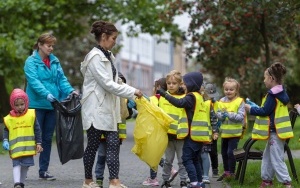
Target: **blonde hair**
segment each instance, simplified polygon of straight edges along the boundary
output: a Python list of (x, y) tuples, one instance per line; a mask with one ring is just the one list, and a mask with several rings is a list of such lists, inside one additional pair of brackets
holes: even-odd
[(182, 77), (181, 72), (180, 72), (176, 70), (173, 70), (169, 72), (166, 77), (166, 81), (172, 77), (174, 77), (176, 81), (180, 84), (182, 83)]
[(236, 86), (237, 96), (239, 96), (240, 87), (240, 83), (235, 79), (230, 77), (226, 77), (224, 83), (223, 82), (223, 87), (224, 87), (226, 83), (235, 83)]
[(41, 35), (40, 35), (33, 47), (33, 49), (38, 49), (38, 44), (41, 44), (42, 45), (46, 43), (49, 44), (53, 44), (51, 43), (55, 44), (56, 42), (56, 37), (55, 37), (50, 33), (45, 33)]

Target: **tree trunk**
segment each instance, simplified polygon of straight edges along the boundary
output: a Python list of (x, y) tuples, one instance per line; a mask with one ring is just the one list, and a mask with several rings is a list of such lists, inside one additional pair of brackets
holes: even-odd
[(10, 109), (9, 94), (7, 92), (5, 82), (5, 78), (4, 76), (0, 76), (0, 97), (1, 95), (0, 100), (0, 119), (1, 117), (0, 122), (4, 121), (3, 120), (3, 117), (7, 115), (9, 113)]
[(265, 61), (266, 59), (265, 65), (266, 63), (266, 67), (267, 69), (270, 65), (271, 60), (270, 53), (269, 43), (266, 29), (265, 20), (265, 15), (263, 14), (262, 13), (261, 29), (261, 33), (263, 38), (263, 42), (265, 47), (265, 59), (266, 57)]

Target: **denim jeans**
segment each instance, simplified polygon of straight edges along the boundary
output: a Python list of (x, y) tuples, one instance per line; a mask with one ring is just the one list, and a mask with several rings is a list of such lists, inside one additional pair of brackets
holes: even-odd
[(56, 114), (55, 110), (37, 109), (36, 110), (36, 117), (41, 129), (42, 140), (42, 144), (43, 152), (40, 153), (39, 160), (39, 174), (41, 174), (47, 171), (49, 166), (52, 143), (52, 139), (56, 124)]
[(190, 180), (190, 182), (202, 182), (202, 173), (200, 163), (198, 157), (199, 159), (199, 154), (202, 150), (202, 143), (200, 142), (196, 142), (194, 141), (188, 136), (184, 141), (182, 158), (183, 164), (185, 167), (188, 174), (188, 176)]
[(106, 161), (106, 142), (105, 140), (101, 140), (100, 144), (98, 148), (98, 155), (96, 164), (95, 169), (95, 171), (96, 179), (100, 179), (103, 180), (104, 178), (104, 173)]
[(233, 150), (237, 148), (238, 144), (238, 143), (240, 139), (239, 137), (235, 137), (233, 138), (222, 138), (221, 141), (221, 151), (223, 162), (224, 171), (228, 171), (233, 174), (234, 173), (235, 173), (236, 162), (235, 158), (233, 154)]
[[(157, 172), (153, 170), (150, 168), (150, 177), (151, 179), (155, 179), (157, 176)], [(161, 158), (160, 163), (159, 161), (159, 166), (163, 167), (164, 163), (164, 158)]]

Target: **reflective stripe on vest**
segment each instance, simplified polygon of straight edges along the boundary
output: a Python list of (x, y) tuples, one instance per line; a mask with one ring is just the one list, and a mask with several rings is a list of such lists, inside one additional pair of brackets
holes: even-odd
[(118, 127), (119, 137), (121, 139), (126, 139), (127, 138), (126, 125), (126, 119), (125, 119), (121, 121), (123, 122), (122, 123), (118, 123)]
[[(276, 98), (276, 103), (274, 121), (275, 126), (277, 135), (281, 139), (286, 139), (291, 138), (294, 136), (291, 124), (287, 106), (282, 103), (281, 101)], [(263, 140), (268, 139), (269, 137), (269, 129), (270, 121), (269, 116), (264, 117), (258, 116), (257, 115), (253, 128), (252, 135), (252, 139)], [(262, 106), (263, 106), (266, 100), (268, 94), (263, 98), (262, 102)]]
[[(190, 127), (190, 135), (191, 139), (197, 142), (210, 142), (211, 140), (211, 128), (209, 128), (209, 121), (210, 123), (209, 116), (209, 109), (205, 104), (203, 100), (203, 98), (198, 92), (194, 92), (192, 93), (194, 96), (196, 101), (194, 114)], [(185, 110), (183, 110), (183, 112), (179, 121), (179, 125), (177, 137), (178, 139), (179, 135), (181, 139), (186, 137), (188, 134), (189, 127), (188, 126), (188, 121), (187, 119)]]
[[(162, 96), (159, 100), (158, 104), (161, 109), (174, 119), (174, 120), (170, 125), (168, 130), (168, 134), (171, 134), (176, 135), (177, 133), (178, 128), (179, 116), (182, 114), (183, 108), (178, 108), (173, 105), (163, 97)], [(179, 99), (184, 97), (186, 95), (172, 95), (174, 98), (178, 98)]]
[[(228, 119), (228, 116), (222, 123), (221, 128), (220, 126), (221, 132), (221, 138), (227, 138), (238, 137), (242, 136), (243, 128), (243, 123), (245, 122), (234, 122)], [(237, 113), (240, 106), (243, 101), (243, 99), (239, 97), (237, 97), (237, 98), (230, 102), (226, 102), (220, 101), (218, 103), (218, 109), (224, 109), (228, 112), (232, 112)]]
[(15, 158), (27, 156), (31, 156), (36, 154), (36, 145), (34, 133), (35, 111), (34, 109), (28, 109), (25, 115), (17, 117), (13, 117), (9, 115), (7, 115), (4, 119), (5, 124), (9, 132), (10, 155), (10, 157), (14, 159)]

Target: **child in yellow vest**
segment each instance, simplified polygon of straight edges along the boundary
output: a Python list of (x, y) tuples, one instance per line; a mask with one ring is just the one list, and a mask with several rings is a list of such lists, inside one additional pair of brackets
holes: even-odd
[[(161, 88), (165, 90), (167, 90), (166, 78), (161, 78), (157, 80), (154, 83), (153, 94), (150, 98), (150, 102), (154, 105), (159, 106), (160, 95), (158, 93), (157, 95), (157, 90)], [(146, 186), (159, 186), (159, 183), (157, 179), (157, 172), (153, 170), (150, 167), (150, 177), (147, 178), (142, 184)], [(172, 168), (171, 173), (170, 179), (173, 180), (176, 176), (178, 173), (176, 169)], [(164, 158), (161, 158), (159, 165), (159, 166), (163, 167), (164, 165)]]
[(12, 158), (13, 166), (14, 188), (24, 188), (24, 184), (27, 174), (29, 167), (34, 165), (34, 161), (33, 156), (38, 153), (42, 152), (41, 141), (42, 143), (41, 134), (41, 130), (35, 115), (35, 110), (31, 109), (28, 109), (28, 96), (23, 90), (19, 89), (14, 89), (10, 96), (10, 104), (12, 109), (8, 115), (4, 117), (4, 123), (5, 125), (3, 137), (3, 147), (5, 150), (9, 150), (10, 157)]
[(205, 188), (205, 185), (202, 181), (202, 174), (200, 164), (198, 158), (200, 151), (201, 153), (203, 142), (211, 142), (211, 128), (209, 128), (209, 110), (204, 103), (203, 97), (200, 93), (200, 89), (202, 85), (203, 81), (203, 75), (199, 72), (191, 72), (183, 75), (183, 86), (187, 94), (182, 98), (176, 98), (171, 95), (162, 89), (158, 90), (158, 93), (168, 101), (175, 106), (183, 109), (182, 113), (179, 118), (178, 128), (177, 133), (177, 139), (184, 139), (184, 142), (182, 150), (182, 162), (188, 174), (190, 181), (190, 185), (186, 186), (189, 188)]
[(251, 103), (245, 105), (246, 110), (250, 112), (251, 115), (255, 115), (256, 117), (252, 132), (252, 139), (263, 140), (267, 140), (267, 144), (263, 153), (263, 157), (261, 165), (261, 174), (262, 182), (259, 188), (273, 187), (272, 181), (276, 175), (277, 180), (283, 184), (287, 188), (291, 188), (291, 178), (284, 160), (284, 150), (285, 140), (294, 137), (289, 116), (287, 105), (289, 101), (289, 98), (282, 84), (283, 82), (283, 77), (286, 73), (286, 69), (284, 65), (280, 63), (274, 63), (264, 71), (264, 84), (269, 90), (263, 99), (260, 107), (255, 104)]
[(244, 127), (246, 126), (246, 113), (244, 108), (245, 104), (243, 99), (239, 97), (239, 93), (240, 85), (237, 80), (227, 77), (223, 84), (223, 89), (225, 96), (219, 100), (218, 104), (218, 108), (217, 117), (222, 121), (222, 125), (220, 126), (221, 138), (221, 151), (223, 162), (224, 173), (216, 181), (220, 181), (226, 178), (235, 178), (235, 172), (236, 162), (235, 158), (233, 154), (233, 150), (237, 148), (239, 140), (243, 134)]
[[(171, 188), (170, 182), (174, 179), (170, 179), (171, 175), (174, 158), (176, 153), (179, 168), (178, 173), (180, 177), (180, 188), (187, 188), (187, 173), (182, 163), (182, 150), (184, 142), (184, 139), (177, 139), (178, 126), (179, 118), (182, 113), (183, 108), (177, 108), (164, 98), (160, 98), (159, 103), (159, 107), (162, 109), (176, 121), (172, 122), (168, 131), (168, 143), (167, 147), (165, 151), (165, 163), (164, 163), (162, 176), (164, 183), (161, 187)], [(174, 97), (179, 99), (185, 97), (185, 91), (181, 87), (182, 81), (182, 77), (180, 71), (174, 70), (167, 74), (166, 78), (167, 88), (168, 94)]]

